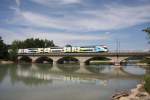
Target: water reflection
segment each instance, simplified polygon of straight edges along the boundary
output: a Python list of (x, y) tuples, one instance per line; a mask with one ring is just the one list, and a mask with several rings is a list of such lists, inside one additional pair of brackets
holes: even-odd
[(139, 75), (144, 75), (146, 73), (146, 69), (144, 68), (131, 65), (129, 66), (130, 65), (126, 66), (123, 66), (124, 68), (123, 67), (124, 71), (125, 72), (126, 72), (130, 74)]
[[(110, 100), (111, 95), (116, 91), (118, 90), (134, 88), (137, 83), (139, 83), (145, 73), (148, 74), (150, 69), (146, 67), (145, 69), (141, 68), (137, 66), (125, 66), (121, 69), (114, 68), (114, 66), (100, 65), (95, 65), (83, 66), (92, 73), (88, 74), (90, 73), (77, 73), (77, 71), (82, 66), (76, 65), (59, 65), (55, 66), (61, 70), (60, 72), (56, 72), (51, 70), (54, 66), (48, 64), (11, 64), (9, 65), (0, 65), (0, 100), (15, 100), (19, 98), (23, 98), (23, 100), (27, 99), (31, 100), (40, 100), (44, 98), (46, 100), (60, 100), (58, 99), (65, 100), (71, 100), (69, 99), (76, 100)], [(69, 70), (73, 70), (70, 73)]]
[(78, 64), (58, 64), (57, 67), (63, 71), (68, 73), (72, 73), (80, 69), (80, 65)]
[(0, 83), (5, 79), (3, 78), (7, 75), (8, 69), (8, 67), (3, 65), (0, 65)]
[(36, 67), (41, 71), (47, 71), (53, 67), (53, 65), (51, 64), (33, 64), (32, 67), (34, 65)]
[(86, 77), (84, 76), (85, 77), (81, 76), (80, 78), (80, 74), (78, 77), (78, 75), (68, 74), (61, 74), (51, 73), (47, 71), (42, 72), (42, 71), (29, 70), (21, 69), (17, 69), (16, 76), (17, 78), (18, 76), (17, 81), (23, 79), (22, 81), (27, 85), (34, 85), (32, 84), (36, 85), (48, 83), (54, 83), (52, 82), (56, 81), (54, 82), (59, 81), (59, 82), (62, 81), (73, 83), (86, 84), (100, 84), (106, 86), (107, 82), (106, 80), (102, 80), (100, 81), (99, 79)]
[[(149, 69), (146, 69), (140, 68), (136, 66), (127, 66), (122, 68), (124, 69), (116, 69), (112, 67), (114, 66), (100, 65), (93, 65), (85, 66), (87, 70), (88, 70), (93, 73), (89, 74), (83, 73), (76, 73), (76, 69), (77, 70), (81, 67), (78, 65), (63, 65), (61, 64), (57, 66), (58, 68), (62, 70), (62, 72), (52, 72), (51, 69), (53, 66), (49, 64), (19, 64), (17, 65), (1, 65), (0, 68), (0, 82), (2, 82), (8, 73), (9, 72), (11, 83), (14, 84), (19, 81), (22, 81), (24, 84), (29, 85), (35, 85), (52, 83), (57, 80), (62, 81), (68, 81), (78, 83), (92, 83), (96, 84), (101, 80), (99, 83), (107, 83), (106, 80), (108, 80), (112, 78), (120, 78), (133, 79), (143, 77), (143, 75), (147, 72), (149, 72)], [(102, 81), (103, 79), (105, 81)]]
[[(106, 69), (106, 66), (104, 65), (89, 65), (85, 68), (91, 72), (99, 74), (100, 73)], [(108, 66), (108, 65), (107, 64), (107, 66)]]

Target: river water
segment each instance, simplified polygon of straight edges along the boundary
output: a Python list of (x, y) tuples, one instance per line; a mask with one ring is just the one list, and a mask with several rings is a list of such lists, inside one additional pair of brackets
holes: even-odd
[(134, 65), (129, 65), (125, 66), (124, 65), (122, 69), (115, 68), (115, 66), (107, 65), (93, 65), (83, 66), (86, 67), (86, 71), (80, 72), (78, 72), (81, 66), (77, 65), (60, 65), (54, 66), (58, 69), (56, 70), (51, 70), (53, 69), (52, 65), (46, 64), (10, 64), (6, 65), (0, 65), (0, 100), (111, 100), (111, 96), (118, 91), (129, 90), (132, 88), (135, 88), (136, 85), (141, 82), (144, 75), (146, 74), (150, 74), (150, 70), (149, 68), (145, 68)]

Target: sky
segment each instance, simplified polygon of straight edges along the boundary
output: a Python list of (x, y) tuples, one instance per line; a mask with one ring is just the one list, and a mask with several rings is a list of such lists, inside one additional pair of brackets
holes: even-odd
[(119, 41), (120, 45), (120, 50), (125, 50), (133, 51), (131, 50), (141, 51), (145, 51), (150, 49), (150, 44), (148, 44), (148, 40), (146, 32), (141, 31), (147, 27), (150, 27), (150, 0), (0, 0), (0, 35), (6, 44), (11, 44), (15, 40), (24, 40), (28, 38), (37, 38), (44, 39), (53, 40), (56, 45), (61, 46), (65, 46), (66, 44), (70, 44), (74, 46), (102, 45), (106, 45), (111, 51), (116, 50), (116, 41)]

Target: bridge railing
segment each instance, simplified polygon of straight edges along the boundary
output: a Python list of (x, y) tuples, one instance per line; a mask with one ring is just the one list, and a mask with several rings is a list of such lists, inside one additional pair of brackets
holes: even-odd
[(150, 51), (146, 50), (118, 50), (120, 51), (115, 50), (112, 50), (108, 52), (111, 53), (137, 53), (150, 52)]
[(100, 53), (96, 52), (86, 53), (62, 53), (64, 52), (58, 53), (31, 53), (27, 54), (27, 53), (22, 54), (18, 54), (18, 56), (24, 56), (22, 55), (26, 56), (30, 55), (28, 56), (99, 56), (97, 55), (102, 56), (150, 56), (150, 52), (135, 52), (131, 51), (133, 52), (106, 52)]

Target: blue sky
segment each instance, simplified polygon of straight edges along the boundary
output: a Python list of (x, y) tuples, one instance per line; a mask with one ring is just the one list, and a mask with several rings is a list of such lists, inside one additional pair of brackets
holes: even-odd
[(55, 44), (61, 46), (68, 44), (75, 46), (86, 45), (103, 45), (101, 44), (107, 45), (110, 50), (115, 50), (116, 46), (116, 40), (120, 40), (120, 50), (146, 50), (150, 49), (150, 46), (148, 45), (147, 34), (141, 31), (146, 27), (150, 27), (150, 0), (0, 0), (0, 36), (4, 39), (5, 43), (9, 44), (14, 40), (23, 40), (27, 38), (32, 38), (30, 37), (45, 39), (54, 40)]

